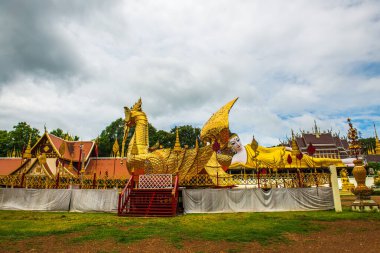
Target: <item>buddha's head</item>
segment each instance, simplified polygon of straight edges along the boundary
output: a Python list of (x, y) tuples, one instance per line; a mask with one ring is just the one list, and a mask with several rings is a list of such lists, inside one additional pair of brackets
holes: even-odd
[(237, 153), (241, 151), (243, 149), (243, 145), (241, 144), (239, 136), (236, 134), (232, 134), (229, 140), (229, 145), (233, 151)]

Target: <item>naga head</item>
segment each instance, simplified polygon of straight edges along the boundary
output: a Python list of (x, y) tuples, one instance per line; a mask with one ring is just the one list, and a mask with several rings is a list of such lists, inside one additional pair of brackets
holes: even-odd
[(129, 108), (125, 106), (124, 109), (125, 116), (125, 120), (124, 120), (127, 125), (131, 125), (135, 124), (135, 117), (137, 114), (142, 112), (142, 108), (141, 107), (142, 103), (141, 98), (130, 108)]

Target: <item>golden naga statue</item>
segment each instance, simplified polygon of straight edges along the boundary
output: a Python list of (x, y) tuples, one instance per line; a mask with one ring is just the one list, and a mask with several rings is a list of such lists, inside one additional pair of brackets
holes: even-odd
[[(230, 136), (228, 116), (230, 110), (238, 98), (235, 98), (217, 111), (211, 117), (202, 128), (200, 137), (205, 146), (198, 148), (197, 142), (194, 149), (181, 148), (177, 130), (176, 142), (173, 148), (158, 149), (150, 153), (149, 143), (148, 120), (146, 114), (142, 110), (142, 102), (140, 98), (131, 108), (124, 107), (125, 116), (124, 123), (124, 135), (122, 145), (121, 157), (126, 157), (127, 165), (128, 169), (144, 169), (145, 173), (166, 174), (170, 174), (178, 173), (180, 177), (193, 176), (205, 170), (210, 175), (217, 174), (222, 177), (228, 175), (221, 167), (236, 168), (270, 168), (275, 170), (279, 169), (296, 168), (307, 168), (324, 167), (333, 164), (339, 167), (345, 167), (340, 159), (322, 158), (315, 158), (301, 154), (296, 144), (293, 135), (292, 150), (290, 151), (283, 147), (266, 148), (258, 145), (257, 141), (253, 138), (252, 142), (246, 146), (242, 146), (239, 137), (235, 134)], [(135, 130), (128, 146), (127, 152), (125, 152), (125, 145), (127, 137), (132, 126)]]
[[(204, 147), (200, 147), (196, 144), (195, 149), (181, 148), (179, 141), (178, 131), (177, 130), (176, 141), (174, 148), (164, 148), (149, 152), (149, 143), (148, 120), (146, 115), (141, 109), (142, 103), (140, 98), (139, 101), (131, 108), (125, 107), (124, 134), (121, 153), (123, 157), (127, 157), (127, 165), (128, 169), (144, 169), (145, 173), (164, 174), (171, 174), (178, 173), (180, 177), (193, 176), (202, 171), (212, 156), (213, 151), (210, 145)], [(127, 151), (125, 155), (125, 144), (129, 131), (132, 126), (134, 126), (135, 130), (129, 143)], [(221, 168), (220, 169), (220, 173), (225, 173)]]

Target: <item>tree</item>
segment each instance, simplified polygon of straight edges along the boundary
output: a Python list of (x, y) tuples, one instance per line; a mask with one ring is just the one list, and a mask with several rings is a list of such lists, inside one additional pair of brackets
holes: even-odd
[(39, 130), (35, 128), (31, 128), (26, 122), (21, 122), (17, 124), (19, 125), (13, 126), (13, 130), (8, 133), (8, 151), (10, 151), (14, 149), (17, 150), (22, 151), (27, 145), (30, 137), (32, 147), (35, 142), (40, 138), (39, 131)]
[[(107, 157), (111, 155), (112, 151), (112, 148), (115, 141), (115, 139), (117, 139), (120, 146), (121, 146), (124, 133), (124, 119), (120, 118), (114, 121), (102, 131), (99, 137), (99, 142), (98, 146), (99, 150), (99, 156), (103, 157)], [(129, 137), (130, 139), (131, 132), (130, 130), (128, 138)]]
[(60, 138), (65, 139), (66, 135), (63, 131), (62, 129), (58, 128), (57, 129), (50, 131), (50, 134), (54, 135)]
[(365, 138), (359, 139), (359, 141), (362, 147), (363, 151), (364, 154), (368, 154), (370, 151), (374, 151), (376, 146), (376, 142), (374, 137), (370, 137), (372, 138)]
[(50, 134), (52, 134), (60, 138), (65, 139), (67, 138), (69, 141), (78, 141), (80, 138), (77, 136), (76, 135), (74, 136), (69, 135), (68, 132), (64, 133), (64, 131), (62, 129), (58, 128), (56, 129), (55, 129), (51, 131), (50, 130)]
[(148, 125), (149, 139), (149, 146), (151, 147), (155, 144), (156, 144), (159, 139), (158, 140), (157, 129), (149, 123)]
[(0, 157), (6, 157), (9, 150), (8, 136), (8, 132), (5, 130), (0, 130)]
[(160, 130), (156, 132), (156, 137), (155, 137), (157, 141), (155, 142), (159, 141), (160, 145), (161, 145), (165, 148), (171, 148), (174, 146), (175, 140), (175, 134), (169, 133), (163, 130)]
[[(150, 146), (154, 145), (157, 141), (165, 148), (173, 148), (175, 143), (176, 135), (176, 127), (175, 127), (170, 130), (170, 132), (167, 132), (163, 130), (159, 130), (154, 133), (154, 135), (149, 134), (150, 140)], [(183, 126), (179, 126), (178, 129), (180, 142), (182, 147), (186, 145), (190, 148), (194, 148), (195, 144), (196, 138), (199, 138), (200, 132), (201, 131), (199, 128), (195, 128), (189, 125), (185, 125)]]
[[(186, 145), (190, 148), (194, 148), (195, 146), (196, 137), (197, 138), (199, 138), (201, 130), (200, 128), (195, 128), (190, 125), (185, 125), (183, 126), (179, 126), (178, 129), (181, 146), (184, 147), (184, 145)], [(170, 132), (173, 134), (175, 139), (176, 128), (172, 128)]]

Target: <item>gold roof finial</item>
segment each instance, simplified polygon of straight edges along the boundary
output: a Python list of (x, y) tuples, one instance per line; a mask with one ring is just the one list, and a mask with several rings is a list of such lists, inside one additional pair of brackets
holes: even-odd
[(117, 156), (117, 155), (119, 151), (119, 145), (116, 137), (114, 144), (113, 143), (113, 148), (112, 149), (114, 157)]
[(23, 158), (26, 159), (31, 159), (31, 136), (29, 136), (29, 138), (28, 142), (27, 147), (23, 155)]
[(176, 128), (176, 139), (174, 147), (174, 152), (180, 152), (182, 150), (181, 147), (180, 143), (179, 136), (178, 128)]
[(378, 155), (380, 154), (380, 143), (377, 133), (375, 124), (374, 122), (375, 137), (375, 151), (374, 153)]
[(74, 169), (73, 166), (73, 161), (71, 158), (68, 168), (68, 170), (71, 171)]
[(197, 139), (196, 137), (195, 145), (195, 149), (199, 149), (198, 137)]
[(292, 134), (292, 138), (291, 145), (292, 150), (291, 152), (293, 156), (295, 156), (300, 153), (298, 145), (296, 141), (296, 140), (293, 129), (291, 130)]
[(316, 136), (316, 138), (319, 138), (320, 136), (320, 130), (319, 130), (315, 119), (314, 121), (314, 132)]

